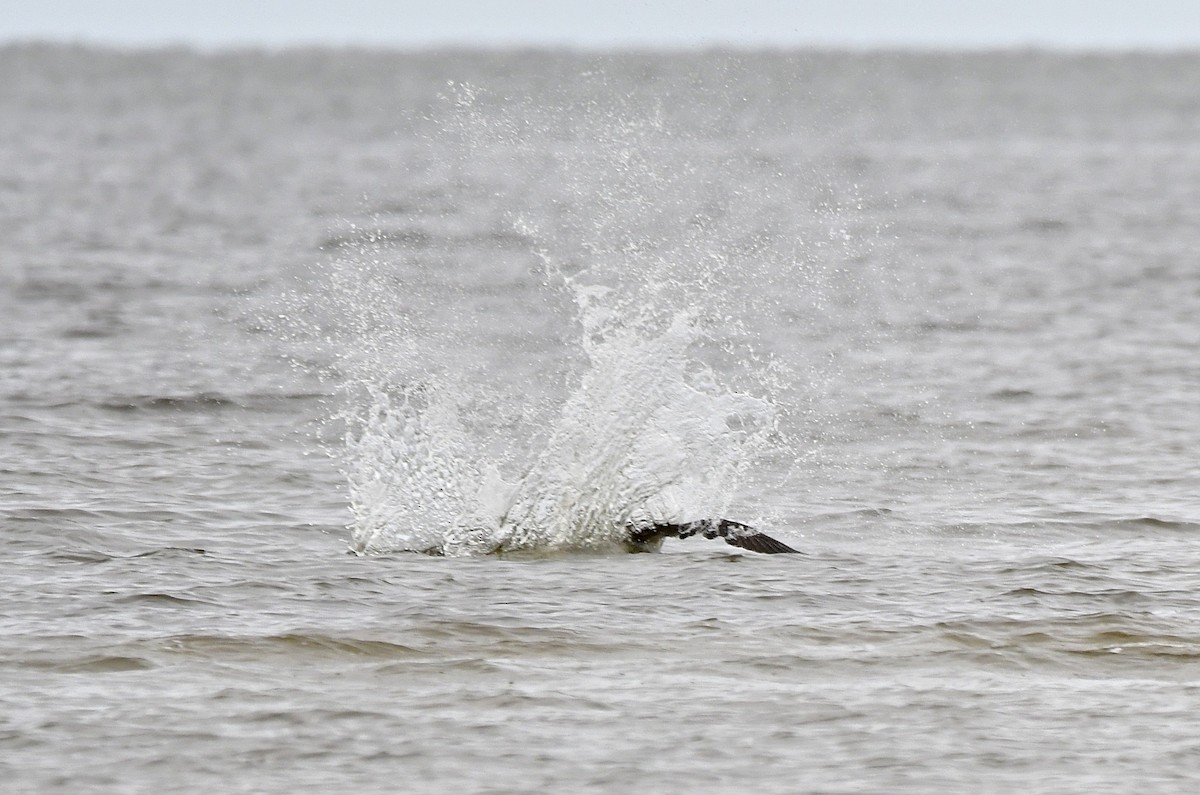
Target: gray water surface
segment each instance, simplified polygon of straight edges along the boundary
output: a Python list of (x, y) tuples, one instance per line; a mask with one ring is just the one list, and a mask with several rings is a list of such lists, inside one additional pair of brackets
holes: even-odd
[[(533, 792), (1186, 792), (1200, 779), (1200, 359), (1200, 93), (1200, 56), (1172, 55), (671, 54), (110, 51), (11, 45), (0, 53), (0, 770), (12, 792)], [(360, 516), (351, 511), (340, 414), (358, 410), (344, 384), (366, 365), (394, 379), (448, 372), (464, 385), (463, 421), (511, 475), (554, 430), (558, 408), (588, 371), (577, 314), (545, 257), (570, 274), (604, 270), (617, 287), (648, 284), (645, 251), (702, 253), (657, 294), (746, 316), (707, 323), (697, 353), (717, 380), (754, 395), (775, 360), (786, 374), (769, 395), (782, 429), (723, 502), (731, 518), (756, 522), (806, 555), (759, 556), (706, 540), (671, 541), (657, 556), (560, 552), (499, 558), (348, 553)]]

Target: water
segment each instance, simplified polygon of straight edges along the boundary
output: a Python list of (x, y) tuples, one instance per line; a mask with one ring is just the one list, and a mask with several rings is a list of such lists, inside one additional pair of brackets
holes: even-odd
[[(0, 51), (0, 545), (0, 763), (10, 791), (599, 791), (924, 792), (972, 787), (985, 792), (1181, 792), (1200, 775), (1194, 716), (1200, 706), (1198, 431), (1200, 278), (1192, 210), (1200, 196), (1200, 57), (1186, 55), (642, 54), (103, 51), (11, 45)], [(760, 556), (701, 539), (667, 542), (661, 555), (623, 555), (614, 543), (626, 521), (709, 515), (754, 522), (807, 555)]]

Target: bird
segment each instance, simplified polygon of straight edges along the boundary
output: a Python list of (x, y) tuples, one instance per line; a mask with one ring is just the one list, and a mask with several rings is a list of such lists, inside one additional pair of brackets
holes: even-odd
[(707, 519), (680, 523), (657, 523), (628, 526), (624, 546), (631, 552), (653, 552), (659, 549), (666, 538), (687, 538), (698, 534), (709, 539), (721, 538), (730, 545), (751, 551), (767, 554), (788, 553), (802, 553), (746, 524), (726, 519)]

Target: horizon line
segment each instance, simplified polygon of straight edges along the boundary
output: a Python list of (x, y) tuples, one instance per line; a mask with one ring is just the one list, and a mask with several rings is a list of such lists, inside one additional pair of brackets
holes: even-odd
[(1037, 53), (1083, 55), (1091, 54), (1116, 55), (1173, 55), (1200, 54), (1200, 43), (1122, 43), (1026, 41), (988, 42), (893, 41), (815, 40), (784, 42), (767, 39), (748, 40), (649, 41), (636, 39), (589, 43), (545, 40), (475, 41), (449, 38), (407, 42), (352, 38), (333, 40), (299, 38), (277, 42), (251, 39), (204, 42), (185, 38), (127, 39), (79, 36), (18, 35), (11, 37), (0, 36), (0, 47), (67, 47), (136, 53), (187, 50), (201, 54), (256, 51), (277, 52), (308, 50), (332, 50), (427, 54), (442, 52), (516, 53), (527, 52), (598, 54), (609, 53), (679, 54), (712, 52), (745, 53), (799, 52), (933, 54)]

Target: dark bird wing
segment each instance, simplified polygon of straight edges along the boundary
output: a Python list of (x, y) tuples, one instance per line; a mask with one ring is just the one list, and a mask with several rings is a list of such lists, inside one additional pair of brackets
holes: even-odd
[(668, 537), (688, 538), (694, 535), (700, 535), (710, 539), (722, 538), (728, 544), (752, 551), (767, 554), (800, 552), (783, 543), (742, 523), (722, 519), (720, 520), (706, 520), (684, 523), (667, 523), (655, 524), (648, 527), (632, 529), (630, 537), (632, 542), (639, 545), (653, 542)]
[(746, 534), (730, 535), (724, 537), (728, 544), (756, 552), (768, 554), (785, 553), (800, 553), (794, 549), (774, 538), (759, 532), (751, 532)]

